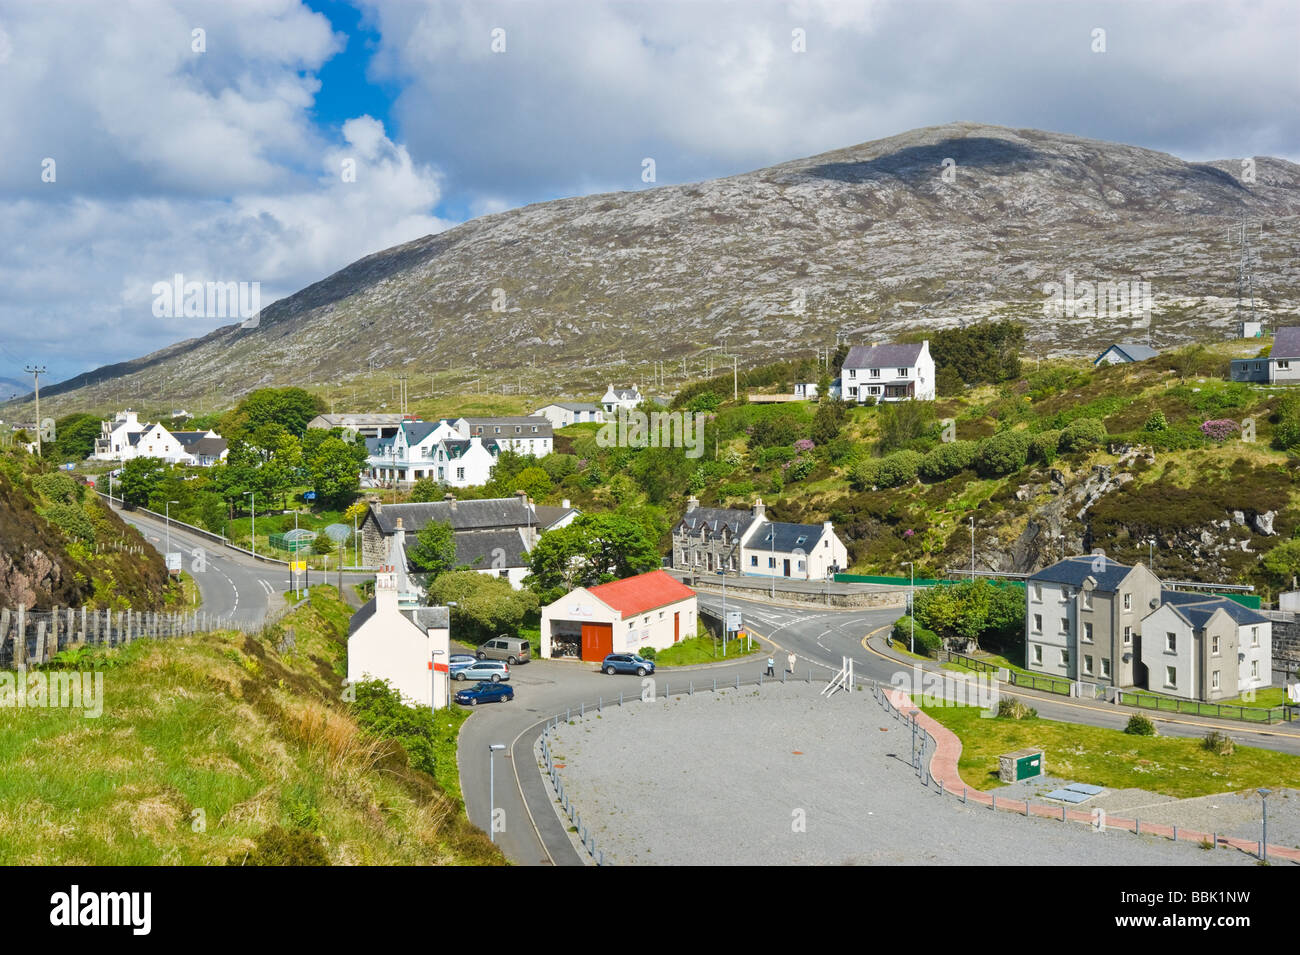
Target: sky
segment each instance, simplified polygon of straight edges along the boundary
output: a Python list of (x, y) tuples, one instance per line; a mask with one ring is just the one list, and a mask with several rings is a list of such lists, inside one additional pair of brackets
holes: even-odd
[[(950, 121), (1038, 128), (1149, 147), (1194, 160), (1270, 155), (1300, 162), (1300, 4), (1288, 2), (965, 2), (827, 0), (500, 2), (488, 0), (121, 0), (0, 0), (0, 379), (23, 379), (27, 364), (43, 365), (51, 382), (204, 334), (245, 316), (214, 301), (190, 315), (166, 288), (181, 283), (238, 283), (265, 306), (371, 253), (498, 211), (564, 196), (645, 188), (729, 175)], [(641, 179), (646, 158), (655, 160), (655, 183)]]

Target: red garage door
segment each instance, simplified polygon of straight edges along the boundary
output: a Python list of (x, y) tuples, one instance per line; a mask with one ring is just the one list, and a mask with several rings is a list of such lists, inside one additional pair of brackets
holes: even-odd
[(586, 661), (602, 661), (605, 657), (613, 652), (612, 645), (612, 624), (591, 624), (583, 623), (581, 629), (582, 639), (581, 658)]

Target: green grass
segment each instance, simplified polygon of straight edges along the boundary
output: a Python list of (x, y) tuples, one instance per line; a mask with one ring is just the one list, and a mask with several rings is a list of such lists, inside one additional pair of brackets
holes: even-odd
[[(361, 730), (341, 697), (348, 609), (329, 587), (313, 588), (311, 601), (257, 638), (229, 631), (161, 641), (141, 640), (120, 648), (65, 656), (63, 666), (96, 667), (103, 675), (103, 715), (88, 719), (79, 708), (0, 708), (0, 864), (165, 865), (218, 865), (246, 856), (258, 836), (274, 825), (315, 831), (333, 863), (419, 865), (501, 863), (503, 857), (461, 813), (454, 745), (461, 716), (449, 715), (433, 741), (439, 767), (434, 777), (411, 768), (399, 744)], [(294, 633), (294, 648), (276, 651), (290, 627)]]
[[(656, 652), (655, 661), (657, 666), (669, 667), (708, 663), (723, 659), (721, 642), (708, 636), (699, 636), (685, 639), (668, 648)], [(733, 639), (727, 642), (726, 659), (733, 659), (762, 652), (762, 644), (756, 638), (752, 642), (752, 648), (747, 652), (745, 648), (745, 641)]]
[(1179, 799), (1261, 787), (1294, 787), (1300, 784), (1300, 757), (1239, 745), (1232, 756), (1219, 756), (1203, 748), (1199, 738), (1137, 737), (1113, 730), (1034, 718), (1025, 720), (983, 719), (975, 708), (924, 707), (925, 712), (958, 735), (963, 746), (958, 766), (965, 783), (984, 791), (1002, 785), (997, 777), (999, 755), (1030, 746), (1045, 750), (1047, 774), (1111, 788), (1140, 788)]
[(933, 662), (934, 658), (911, 652), (906, 643), (893, 640), (887, 637), (887, 641), (888, 646), (898, 653), (905, 657), (920, 661)]

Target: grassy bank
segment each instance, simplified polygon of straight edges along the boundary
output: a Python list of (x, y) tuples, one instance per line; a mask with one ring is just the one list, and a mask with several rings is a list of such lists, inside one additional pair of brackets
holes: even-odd
[[(654, 658), (657, 666), (670, 667), (717, 662), (724, 659), (721, 641), (713, 638), (706, 634), (683, 640), (666, 649), (657, 651)], [(761, 653), (764, 647), (758, 639), (753, 639), (751, 649), (747, 651), (744, 640), (733, 639), (727, 642), (725, 660)]]
[[(91, 719), (74, 708), (0, 709), (0, 862), (7, 864), (180, 865), (253, 862), (277, 831), (318, 846), (330, 864), (488, 864), (504, 862), (486, 836), (463, 819), (456, 776), (455, 741), (461, 716), (440, 714), (430, 738), (407, 751), (399, 739), (342, 698), (348, 608), (329, 587), (318, 587), (308, 602), (258, 639), (230, 631), (164, 641), (139, 641), (122, 648), (66, 654), (61, 665), (103, 672), (103, 715)], [(433, 773), (414, 768), (418, 755)]]
[(1300, 787), (1300, 757), (1256, 748), (1238, 745), (1233, 754), (1222, 756), (1204, 748), (1200, 738), (1139, 737), (1114, 730), (1033, 718), (1022, 720), (980, 718), (977, 708), (925, 707), (924, 711), (958, 735), (963, 746), (958, 768), (967, 785), (986, 791), (1002, 785), (997, 777), (999, 755), (1028, 747), (1044, 748), (1048, 774), (1111, 788), (1140, 788), (1179, 798), (1264, 787)]

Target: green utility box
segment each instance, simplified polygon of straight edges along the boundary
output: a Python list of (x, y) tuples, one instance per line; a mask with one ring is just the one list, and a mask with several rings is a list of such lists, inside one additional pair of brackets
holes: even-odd
[(1044, 751), (1040, 749), (1023, 749), (999, 757), (999, 779), (1007, 784), (1043, 775), (1045, 771), (1045, 762)]

